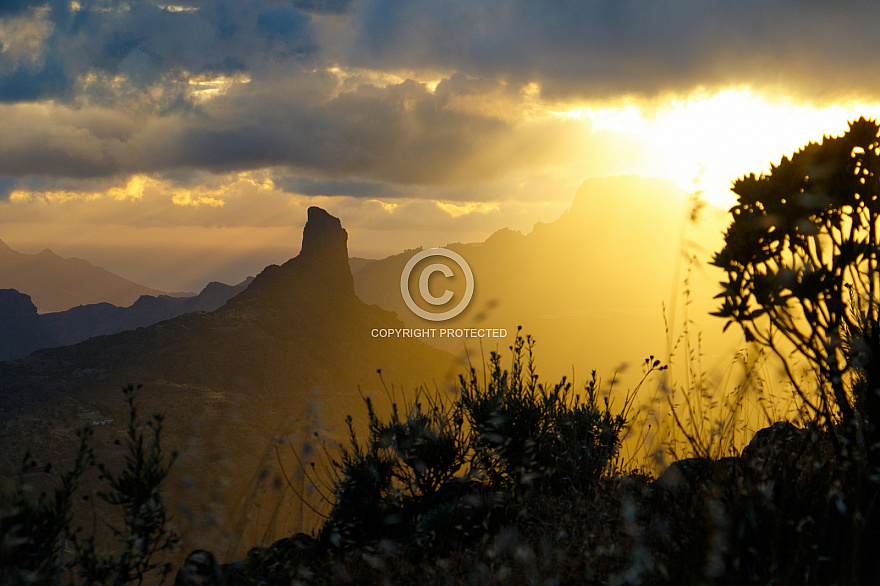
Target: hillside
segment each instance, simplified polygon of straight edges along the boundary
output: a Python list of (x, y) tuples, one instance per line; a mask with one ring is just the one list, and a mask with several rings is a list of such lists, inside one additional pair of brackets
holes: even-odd
[(190, 297), (174, 297), (166, 295), (153, 296), (143, 295), (133, 304), (127, 307), (120, 307), (107, 303), (102, 303), (78, 306), (65, 311), (39, 315), (39, 322), (43, 329), (60, 345), (71, 345), (95, 336), (108, 335), (152, 325), (161, 321), (191, 312), (208, 312), (216, 310), (247, 287), (253, 279), (249, 278), (238, 285), (228, 285), (217, 282), (209, 283), (198, 295)]
[(40, 313), (61, 311), (80, 305), (105, 302), (118, 306), (129, 306), (142, 295), (159, 295), (163, 293), (130, 281), (91, 264), (85, 260), (74, 258), (63, 258), (48, 249), (36, 254), (23, 254), (12, 249), (0, 240), (0, 288), (13, 289), (29, 295)]
[(41, 325), (37, 309), (32, 302), (29, 296), (12, 289), (0, 289), (0, 361), (15, 359), (26, 356), (36, 349), (54, 346), (58, 343)]
[[(671, 181), (630, 177), (587, 179), (578, 191), (569, 210), (554, 222), (536, 224), (528, 235), (502, 228), (482, 243), (447, 245), (466, 260), (474, 273), (475, 292), (466, 310), (441, 327), (503, 327), (512, 335), (519, 324), (538, 340), (545, 370), (553, 375), (571, 375), (573, 365), (610, 375), (622, 360), (637, 362), (649, 355), (661, 355), (667, 348), (662, 306), (680, 302), (688, 264), (683, 255), (699, 252), (703, 262), (720, 247), (725, 219), (715, 209), (705, 209), (699, 223), (687, 223), (688, 194)], [(417, 251), (412, 250), (368, 264), (355, 274), (355, 290), (360, 298), (395, 312), (411, 327), (437, 327), (436, 323), (420, 319), (405, 307), (400, 291), (400, 276), (405, 264)], [(698, 304), (690, 306), (690, 318), (697, 318), (713, 307), (717, 276), (698, 263), (689, 285)], [(459, 354), (465, 345), (461, 339), (432, 338), (428, 342)], [(443, 281), (443, 286), (459, 293), (463, 285), (457, 277)], [(466, 344), (472, 358), (482, 352), (476, 340)], [(719, 331), (722, 324), (706, 319), (708, 326)], [(589, 371), (575, 373), (582, 379)], [(503, 350), (510, 342), (498, 344)]]
[[(91, 339), (73, 346), (37, 351), (25, 360), (0, 364), (0, 449), (4, 471), (9, 474), (26, 447), (42, 461), (67, 457), (72, 447), (72, 432), (84, 420), (121, 420), (121, 385), (137, 382), (144, 385), (139, 400), (142, 413), (164, 412), (169, 448), (182, 452), (175, 501), (200, 503), (230, 517), (242, 511), (261, 477), (258, 473), (267, 462), (277, 468), (274, 438), (295, 432), (297, 422), (308, 418), (334, 437), (349, 412), (360, 418), (363, 408), (360, 392), (376, 395), (384, 392), (376, 370), (381, 369), (385, 382), (406, 390), (423, 383), (444, 387), (456, 369), (451, 356), (413, 340), (376, 340), (369, 334), (373, 328), (401, 327), (391, 313), (366, 304), (356, 298), (347, 258), (347, 236), (337, 219), (318, 208), (310, 208), (300, 254), (283, 265), (266, 267), (244, 291), (215, 312), (184, 315), (149, 327)], [(116, 423), (96, 428), (99, 449), (111, 450)], [(192, 533), (208, 540), (210, 531), (201, 527)], [(248, 526), (257, 533), (265, 528), (258, 519)], [(205, 494), (215, 494), (221, 503), (205, 503)], [(285, 459), (292, 460), (290, 446), (283, 446)]]

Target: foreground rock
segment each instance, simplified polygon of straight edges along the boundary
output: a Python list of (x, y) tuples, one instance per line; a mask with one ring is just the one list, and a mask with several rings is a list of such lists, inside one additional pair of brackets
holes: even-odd
[(57, 341), (41, 326), (36, 306), (32, 303), (30, 296), (20, 293), (13, 289), (0, 289), (0, 361), (12, 360), (24, 357), (37, 349), (57, 345)]
[(756, 433), (740, 457), (717, 459), (694, 458), (673, 463), (653, 483), (654, 493), (649, 506), (643, 509), (644, 522), (651, 539), (659, 545), (659, 564), (670, 583), (695, 584), (789, 583), (782, 579), (814, 584), (836, 584), (841, 571), (860, 573), (864, 571), (852, 564), (877, 565), (867, 558), (846, 549), (868, 531), (857, 516), (870, 514), (859, 496), (863, 488), (850, 463), (842, 463), (835, 450), (831, 434), (814, 426), (799, 428), (787, 422), (779, 422)]

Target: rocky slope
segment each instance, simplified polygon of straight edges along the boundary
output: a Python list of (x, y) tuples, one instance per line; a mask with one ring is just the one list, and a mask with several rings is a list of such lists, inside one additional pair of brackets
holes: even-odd
[(37, 309), (32, 302), (29, 296), (12, 289), (0, 289), (0, 361), (17, 359), (26, 356), (36, 349), (58, 345), (57, 341), (41, 326)]
[[(375, 328), (402, 327), (393, 314), (357, 299), (348, 263), (347, 236), (338, 219), (317, 208), (310, 208), (300, 255), (280, 266), (268, 266), (244, 291), (215, 312), (183, 315), (145, 328), (91, 339), (73, 346), (37, 351), (26, 359), (0, 364), (0, 449), (8, 473), (26, 448), (44, 460), (68, 457), (73, 444), (72, 433), (84, 420), (115, 420), (95, 430), (99, 449), (113, 450), (112, 439), (123, 416), (119, 387), (131, 382), (145, 385), (139, 395), (140, 412), (166, 414), (167, 448), (181, 451), (175, 496), (196, 523), (200, 515), (191, 512), (196, 502), (228, 517), (245, 510), (267, 482), (276, 489), (285, 485), (278, 464), (292, 471), (297, 465), (288, 438), (303, 438), (302, 422), (308, 420), (311, 429), (325, 429), (330, 439), (344, 432), (344, 417), (351, 412), (358, 421), (364, 408), (360, 393), (376, 396), (386, 392), (376, 370), (401, 398), (418, 384), (444, 386), (458, 370), (451, 356), (411, 339), (375, 339), (370, 332)], [(257, 532), (283, 523), (275, 516), (271, 520), (251, 518), (247, 527)], [(216, 523), (209, 530), (202, 526), (189, 533), (207, 538), (210, 531), (222, 531)], [(204, 503), (216, 489), (220, 503)], [(238, 535), (240, 543), (251, 537)]]

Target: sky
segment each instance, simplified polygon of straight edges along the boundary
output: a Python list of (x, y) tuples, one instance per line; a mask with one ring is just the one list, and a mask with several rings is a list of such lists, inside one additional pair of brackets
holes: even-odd
[(723, 209), (733, 204), (730, 182), (747, 173), (760, 172), (809, 141), (843, 132), (855, 116), (880, 116), (880, 55), (874, 38), (880, 7), (867, 2), (570, 0), (404, 0), (176, 0), (49, 0), (0, 1), (0, 238), (17, 250), (33, 253), (48, 247), (63, 256), (79, 256), (143, 284), (168, 291), (195, 291), (211, 279), (234, 282), (297, 254), (308, 205), (320, 205), (343, 220), (352, 256), (378, 258), (410, 248), (482, 240), (503, 226), (528, 232), (536, 221), (553, 221), (569, 206), (579, 185), (587, 178), (627, 174), (669, 178)]

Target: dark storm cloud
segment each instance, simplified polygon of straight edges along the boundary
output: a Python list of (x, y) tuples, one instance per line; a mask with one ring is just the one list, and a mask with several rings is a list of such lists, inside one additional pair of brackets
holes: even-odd
[(29, 0), (3, 0), (0, 4), (0, 17), (18, 14), (25, 11), (29, 8), (38, 4), (37, 2), (33, 2)]
[(502, 77), (517, 82), (539, 81), (546, 92), (598, 97), (630, 93), (653, 94), (732, 84), (778, 85), (822, 97), (837, 95), (842, 91), (879, 91), (880, 81), (868, 73), (880, 65), (880, 52), (876, 47), (876, 23), (880, 21), (880, 5), (856, 1), (800, 2), (795, 0), (730, 2), (726, 0), (651, 2), (635, 0), (558, 0), (550, 3), (527, 0), (385, 0), (355, 3), (357, 40), (350, 57), (362, 66), (454, 69), (474, 75)]
[(53, 55), (41, 67), (25, 66), (19, 67), (5, 75), (0, 75), (0, 102), (16, 102), (35, 101), (48, 96), (58, 96), (66, 94), (71, 86), (73, 81), (68, 75), (63, 65)]
[(389, 186), (380, 183), (348, 180), (320, 180), (306, 177), (284, 176), (274, 176), (273, 181), (278, 188), (285, 192), (313, 196), (332, 196), (336, 195), (345, 196), (374, 198), (379, 197), (392, 197), (399, 196), (399, 189), (394, 189)]
[(9, 197), (16, 187), (18, 182), (17, 178), (4, 176), (0, 176), (0, 201), (4, 201), (9, 199)]
[[(310, 194), (394, 197), (394, 186), (451, 185), (493, 179), (524, 166), (533, 168), (572, 155), (572, 135), (589, 129), (568, 120), (529, 118), (525, 83), (539, 82), (543, 94), (591, 99), (634, 94), (657, 95), (738, 84), (766, 85), (814, 97), (839, 98), (855, 91), (869, 97), (880, 91), (880, 78), (870, 75), (880, 64), (880, 51), (874, 50), (874, 23), (880, 22), (880, 6), (842, 2), (684, 2), (646, 3), (633, 0), (556, 0), (552, 2), (481, 0), (180, 0), (174, 1), (52, 0), (47, 5), (17, 1), (0, 3), (0, 35), (6, 34), (0, 65), (0, 175), (84, 178), (118, 177), (133, 173), (224, 172), (272, 167), (291, 170), (281, 189)], [(251, 83), (236, 83), (206, 100), (196, 99), (192, 81), (197, 76), (235, 75)], [(422, 70), (446, 72), (434, 91), (412, 80), (393, 84), (385, 73), (411, 70), (417, 78)]]
[(293, 0), (292, 5), (299, 10), (303, 11), (321, 13), (343, 13), (347, 11), (353, 0)]
[[(366, 183), (389, 182), (397, 184), (452, 184), (490, 179), (517, 165), (546, 162), (564, 151), (573, 132), (580, 131), (558, 118), (524, 129), (503, 117), (468, 111), (471, 85), (451, 80), (441, 83), (436, 92), (412, 80), (382, 88), (365, 84), (331, 98), (336, 79), (319, 72), (292, 80), (240, 83), (195, 111), (138, 119), (106, 107), (70, 108), (23, 104), (0, 106), (0, 173), (11, 176), (40, 175), (88, 177), (203, 169), (218, 173), (284, 166), (304, 175), (344, 181), (354, 177)], [(369, 190), (365, 185), (349, 185), (345, 190)], [(299, 185), (313, 191), (329, 184)], [(460, 110), (450, 105), (462, 101)], [(534, 153), (535, 146), (547, 145)]]
[[(312, 35), (311, 17), (292, 6), (268, 0), (245, 2), (230, 1), (207, 2), (182, 6), (193, 10), (169, 10), (156, 3), (142, 0), (125, 3), (84, 1), (75, 10), (69, 2), (55, 2), (46, 14), (32, 10), (33, 18), (46, 18), (51, 24), (51, 32), (45, 41), (41, 58), (13, 61), (0, 57), (0, 102), (16, 102), (49, 99), (71, 100), (84, 90), (76, 84), (85, 76), (114, 78), (123, 74), (130, 89), (143, 88), (177, 75), (224, 74), (246, 71), (253, 72), (275, 63), (294, 63), (318, 50)], [(112, 94), (106, 98), (112, 101), (120, 97)]]
[[(875, 50), (875, 23), (880, 22), (880, 5), (853, 1), (832, 2), (689, 0), (648, 3), (632, 0), (557, 0), (549, 3), (526, 0), (333, 0), (179, 1), (170, 9), (157, 0), (135, 0), (125, 4), (108, 0), (83, 0), (76, 11), (68, 1), (54, 0), (48, 4), (52, 29), (42, 59), (5, 64), (0, 56), (0, 100), (10, 102), (52, 98), (71, 99), (83, 89), (76, 84), (85, 74), (125, 75), (133, 88), (141, 88), (177, 72), (280, 74), (267, 65), (279, 65), (284, 75), (296, 74), (288, 67), (307, 56), (371, 69), (400, 68), (460, 71), (476, 77), (520, 83), (539, 82), (546, 94), (565, 94), (591, 98), (633, 93), (650, 95), (733, 84), (762, 84), (790, 88), (822, 98), (850, 91), (879, 91), (880, 81), (864, 73), (880, 65), (880, 51)], [(325, 29), (326, 47), (318, 47), (312, 15), (346, 15), (346, 27)], [(19, 16), (46, 4), (12, 0), (0, 4), (0, 18)]]
[(146, 130), (129, 148), (122, 151), (118, 162), (127, 169), (153, 171), (176, 167), (206, 168), (217, 172), (273, 166), (285, 166), (311, 171), (331, 179), (350, 176), (407, 184), (420, 183), (452, 183), (491, 176), (507, 166), (507, 158), (500, 150), (497, 158), (477, 156), (483, 148), (507, 140), (514, 141), (511, 125), (497, 118), (459, 112), (441, 107), (440, 98), (418, 83), (409, 81), (383, 88), (365, 85), (330, 99), (321, 91), (325, 83), (317, 73), (311, 80), (301, 79), (296, 88), (284, 85), (252, 91), (248, 84), (206, 108), (207, 118), (193, 118), (190, 125), (162, 124)]

